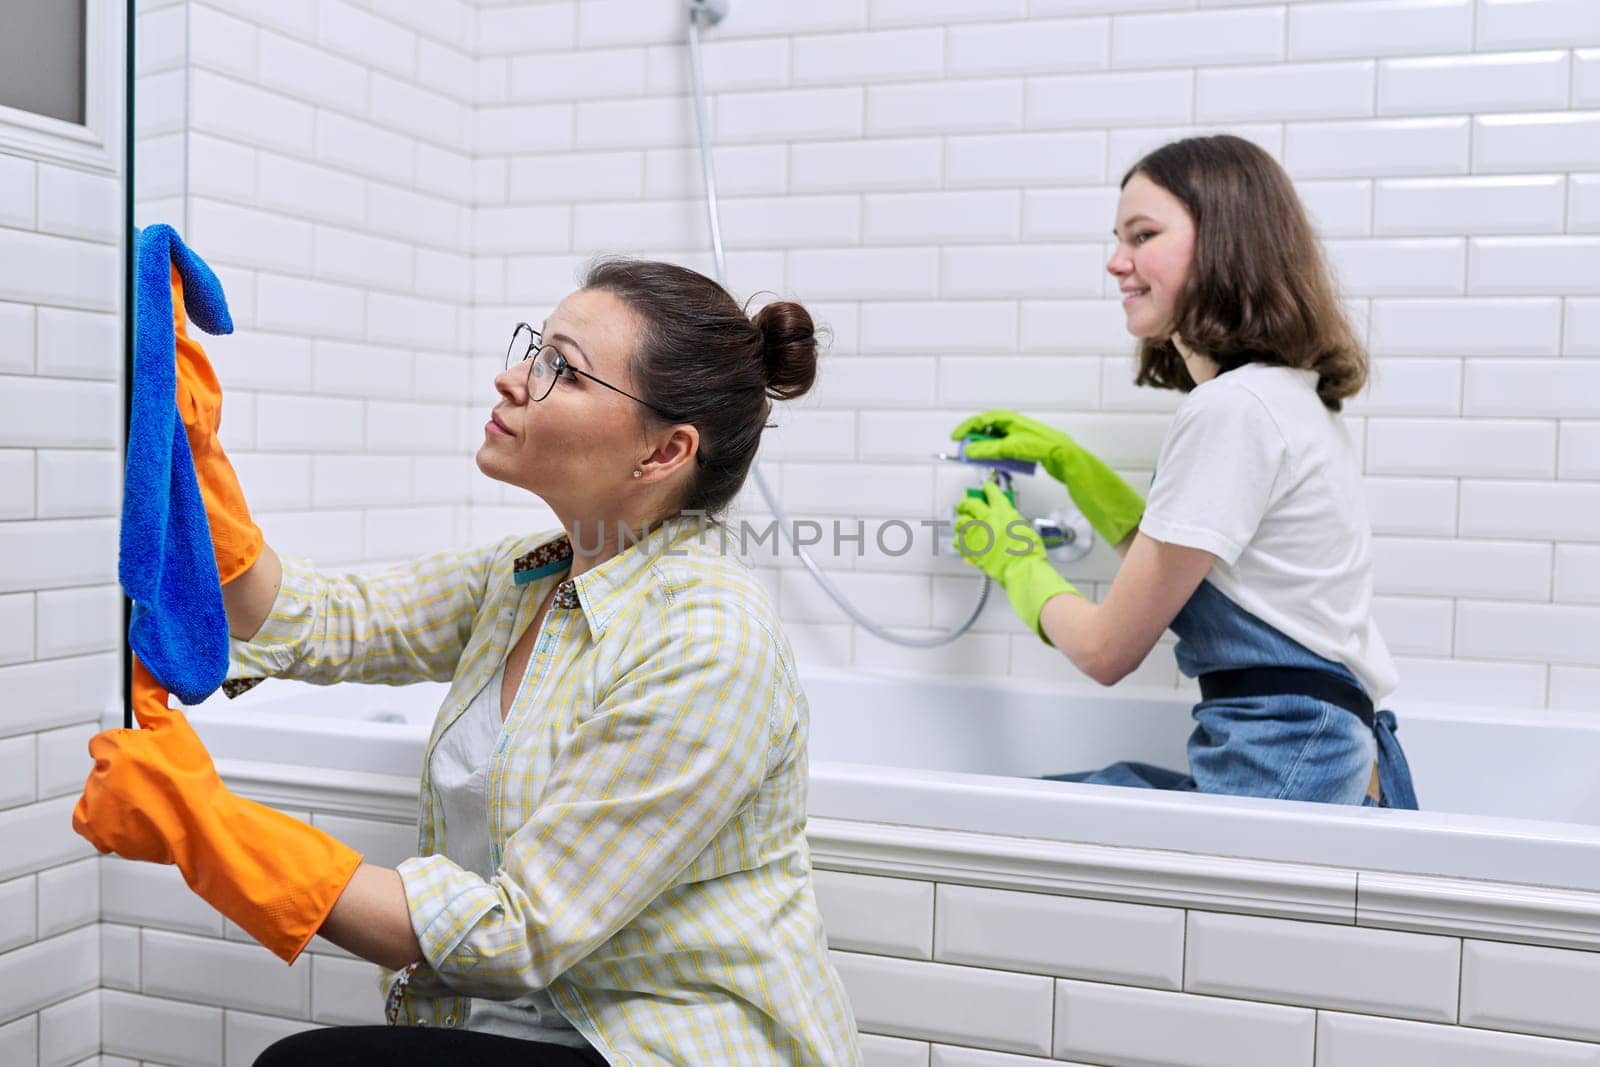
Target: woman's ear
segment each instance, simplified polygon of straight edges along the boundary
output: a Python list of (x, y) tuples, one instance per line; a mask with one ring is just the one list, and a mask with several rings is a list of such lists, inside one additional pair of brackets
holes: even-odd
[(698, 431), (692, 424), (679, 424), (672, 427), (670, 432), (638, 466), (647, 475), (658, 477), (669, 475), (685, 465), (693, 462), (699, 447)]

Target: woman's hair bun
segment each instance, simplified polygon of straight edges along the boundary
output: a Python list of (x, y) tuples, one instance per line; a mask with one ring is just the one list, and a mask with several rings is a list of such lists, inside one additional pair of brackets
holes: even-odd
[(814, 384), (817, 370), (818, 344), (816, 329), (811, 315), (798, 303), (780, 300), (766, 305), (755, 316), (753, 322), (762, 337), (762, 351), (766, 370), (767, 390), (774, 399), (789, 400), (805, 394)]

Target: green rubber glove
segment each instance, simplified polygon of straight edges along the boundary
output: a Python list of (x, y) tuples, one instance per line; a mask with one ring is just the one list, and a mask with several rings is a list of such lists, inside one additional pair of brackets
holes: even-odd
[(999, 584), (1006, 593), (1015, 613), (1044, 640), (1049, 641), (1040, 627), (1040, 615), (1046, 601), (1062, 592), (1080, 596), (1079, 591), (1057, 573), (1047, 560), (1042, 540), (995, 482), (984, 483), (984, 498), (964, 497), (956, 506), (955, 547), (961, 555)]
[(1039, 462), (1053, 478), (1065, 485), (1073, 501), (1095, 531), (1110, 547), (1121, 543), (1128, 534), (1137, 528), (1144, 511), (1144, 501), (1138, 493), (1097, 457), (1080, 446), (1067, 434), (1009, 410), (993, 409), (974, 416), (957, 425), (950, 438), (958, 441), (970, 434), (981, 433), (996, 438), (988, 441), (967, 441), (965, 455), (974, 459), (1015, 459)]

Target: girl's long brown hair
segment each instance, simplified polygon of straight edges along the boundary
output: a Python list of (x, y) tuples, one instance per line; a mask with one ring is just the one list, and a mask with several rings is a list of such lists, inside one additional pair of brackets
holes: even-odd
[[(1310, 222), (1287, 174), (1262, 148), (1230, 134), (1182, 139), (1157, 148), (1134, 165), (1122, 180), (1123, 187), (1136, 174), (1142, 174), (1183, 202), (1195, 224), (1194, 256), (1189, 276), (1174, 309), (1174, 331), (1191, 347), (1213, 358), (1223, 372), (1253, 361), (1316, 370), (1318, 397), (1333, 412), (1366, 384), (1369, 357), (1345, 315)], [(1165, 338), (1140, 341), (1136, 384), (1190, 391), (1195, 385), (1172, 341)]]

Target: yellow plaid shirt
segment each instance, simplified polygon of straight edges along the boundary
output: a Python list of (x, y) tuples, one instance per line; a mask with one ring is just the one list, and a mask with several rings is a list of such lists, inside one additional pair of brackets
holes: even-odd
[[(426, 957), (398, 989), (394, 972), (382, 973), (401, 1023), (454, 1027), (465, 1023), (471, 997), (512, 999), (540, 988), (613, 1065), (859, 1064), (851, 1007), (829, 958), (811, 881), (805, 828), (808, 712), (789, 650), (765, 591), (742, 563), (717, 552), (718, 535), (677, 519), (572, 581), (559, 558), (571, 555), (563, 533), (508, 539), (483, 549), (440, 553), (370, 575), (322, 575), (303, 560), (285, 560), (282, 586), (267, 622), (250, 642), (234, 641), (230, 677), (279, 676), (322, 684), (452, 682), (430, 737), (420, 786), (418, 855), (399, 864), (413, 928)], [(492, 757), (489, 790), (491, 856), (499, 868), (488, 881), (447, 859), (442, 812), (426, 771), (435, 743), (499, 667), (554, 583), (556, 593)]]

